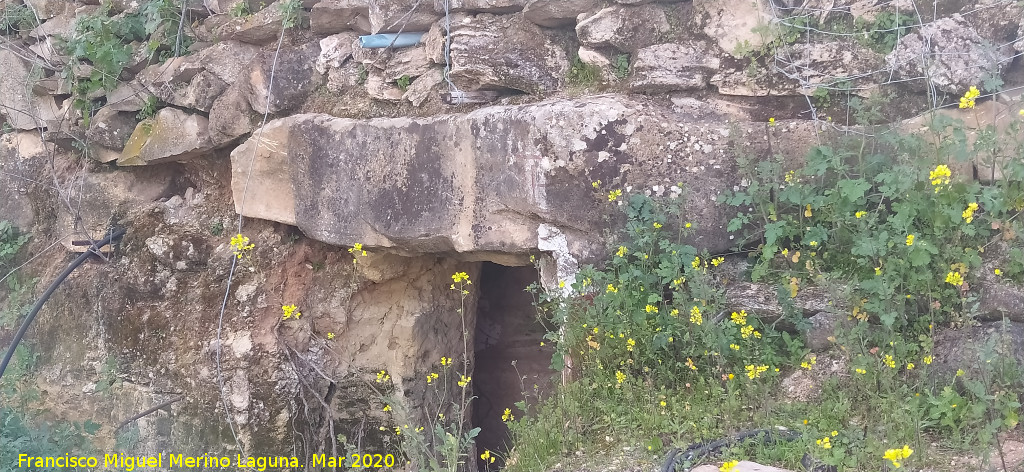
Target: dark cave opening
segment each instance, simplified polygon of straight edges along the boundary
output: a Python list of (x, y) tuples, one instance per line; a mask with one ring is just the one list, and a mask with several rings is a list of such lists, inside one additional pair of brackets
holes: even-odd
[(526, 414), (514, 405), (529, 396), (529, 404), (537, 404), (536, 394), (542, 396), (553, 388), (555, 372), (549, 368), (553, 351), (550, 345), (541, 346), (546, 329), (537, 318), (533, 295), (525, 290), (528, 285), (539, 282), (535, 267), (511, 267), (485, 262), (481, 271), (474, 343), (475, 361), (473, 380), (474, 390), (473, 425), (482, 428), (477, 440), (477, 459), (486, 450), (496, 453), (497, 461), (493, 464), (480, 464), (480, 470), (492, 470), (500, 466), (509, 448), (509, 431), (502, 418), (507, 407), (516, 418)]

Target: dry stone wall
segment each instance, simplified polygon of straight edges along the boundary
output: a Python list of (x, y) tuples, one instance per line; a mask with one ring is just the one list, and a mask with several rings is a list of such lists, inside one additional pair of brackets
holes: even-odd
[[(100, 237), (111, 224), (128, 227), (128, 237), (109, 261), (83, 268), (46, 307), (29, 337), (41, 354), (37, 383), (55, 417), (103, 424), (98, 441), (110, 447), (119, 421), (178, 394), (186, 397), (171, 410), (139, 420), (139, 454), (172, 448), (284, 451), (295, 447), (295, 429), (310, 438), (324, 431), (323, 417), (337, 418), (337, 433), (365, 432), (367, 444), (383, 444), (381, 400), (366, 382), (382, 369), (391, 373), (397, 391), (413, 408), (425, 401), (421, 378), (441, 356), (461, 356), (463, 315), (472, 333), (475, 287), (464, 301), (449, 289), (452, 272), (479, 273), (481, 260), (523, 266), (539, 255), (544, 285), (554, 289), (585, 263), (599, 260), (618, 215), (606, 197), (610, 188), (681, 200), (689, 219), (700, 229), (690, 243), (716, 253), (734, 245), (724, 227), (731, 215), (716, 202), (719, 193), (742, 185), (735, 158), (740, 149), (756, 160), (782, 154), (795, 167), (808, 149), (846, 133), (847, 99), (893, 94), (884, 118), (910, 130), (922, 128), (918, 113), (953, 102), (969, 86), (1002, 83), (1003, 92), (985, 96), (983, 118), (950, 107), (941, 113), (966, 120), (972, 133), (989, 123), (1002, 127), (1021, 109), (1019, 86), (1024, 86), (1024, 8), (1016, 1), (941, 2), (919, 14), (911, 3), (858, 0), (662, 0), (305, 0), (293, 11), (285, 1), (190, 0), (148, 36), (165, 42), (133, 38), (122, 68), (103, 89), (79, 90), (72, 85), (103, 78), (103, 70), (61, 45), (82, 37), (81, 20), (101, 13), (107, 22), (145, 14), (145, 0), (111, 2), (109, 11), (95, 1), (3, 0), (2, 6), (29, 12), (26, 22), (0, 30), (0, 107), (5, 133), (0, 143), (0, 217), (35, 235), (26, 252), (37, 256), (18, 276), (46, 281), (63, 269), (76, 240)], [(986, 314), (1021, 316), (1022, 297), (1012, 287), (991, 279), (981, 299)], [(736, 283), (729, 294), (734, 305), (775, 314), (774, 288)], [(397, 48), (363, 48), (361, 34), (423, 33), (416, 45)], [(227, 244), (240, 216), (256, 250), (239, 260)], [(967, 162), (962, 173), (1000, 180), (987, 162)], [(810, 315), (828, 306), (808, 288), (798, 306)], [(897, 12), (910, 19), (905, 29), (868, 26)], [(281, 321), (281, 305), (299, 305), (303, 318)], [(347, 247), (363, 243), (370, 254), (354, 264)]]

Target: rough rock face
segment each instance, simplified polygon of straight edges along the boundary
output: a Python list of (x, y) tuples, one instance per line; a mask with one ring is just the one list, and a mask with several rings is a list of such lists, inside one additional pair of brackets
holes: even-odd
[[(450, 11), (466, 11), (481, 12), (499, 14), (506, 14), (521, 11), (530, 0), (450, 0)], [(443, 4), (441, 0), (434, 0), (435, 10), (439, 12), (444, 12)]]
[(569, 65), (565, 50), (542, 30), (519, 15), (503, 16), (481, 14), (474, 17), (459, 15), (453, 22), (451, 55), (452, 67), (450, 75), (457, 85), (468, 89), (483, 88), (501, 88), (518, 90), (529, 93), (538, 93), (557, 89), (563, 81)]
[(664, 11), (656, 5), (642, 5), (640, 6), (616, 6), (608, 7), (582, 19), (577, 23), (576, 32), (581, 44), (594, 48), (599, 47), (613, 47), (623, 52), (633, 53), (640, 49), (657, 43), (660, 35), (667, 32), (670, 28)]
[(705, 88), (709, 80), (719, 68), (719, 59), (706, 54), (707, 44), (701, 41), (695, 41), (684, 44), (667, 43), (643, 48), (637, 52), (632, 65), (632, 78), (629, 84), (631, 90), (639, 92), (664, 92), (701, 89)]
[[(295, 224), (309, 236), (331, 244), (350, 245), (355, 242), (410, 251), (496, 253), (525, 256), (538, 247), (538, 226), (544, 223), (563, 230), (573, 253), (586, 258), (603, 245), (594, 215), (608, 210), (605, 188), (643, 189), (658, 195), (671, 195), (676, 182), (691, 190), (686, 199), (692, 220), (702, 229), (695, 242), (716, 252), (731, 245), (723, 223), (728, 220), (725, 209), (713, 202), (717, 193), (734, 185), (728, 142), (732, 131), (724, 116), (700, 121), (672, 109), (613, 95), (574, 101), (553, 101), (518, 107), (490, 107), (473, 113), (412, 120), (405, 118), (364, 122), (317, 115), (297, 115), (272, 122), (264, 129), (265, 143), (258, 146), (256, 164), (249, 164), (257, 144), (253, 138), (232, 152), (233, 186), (249, 182), (244, 206), (236, 192), (236, 210), (247, 216)], [(599, 179), (605, 185), (597, 196), (590, 183)], [(651, 152), (652, 146), (669, 146), (664, 152)]]
[(116, 111), (108, 107), (104, 107), (97, 112), (90, 122), (90, 127), (86, 135), (91, 142), (112, 149), (122, 149), (133, 132), (138, 121), (135, 113)]
[(34, 81), (29, 78), (33, 71), (31, 64), (9, 50), (0, 50), (0, 68), (3, 72), (0, 76), (0, 102), (4, 105), (0, 110), (7, 121), (13, 128), (24, 130), (34, 129), (38, 127), (46, 127), (48, 122), (56, 119), (59, 110), (52, 96), (35, 94), (30, 84)]
[(434, 9), (433, 4), (427, 0), (396, 0), (384, 1), (377, 0), (370, 1), (369, 10), (370, 33), (395, 33), (400, 31), (409, 32), (418, 32), (425, 31), (442, 17)]
[(586, 12), (596, 9), (599, 4), (598, 0), (532, 0), (525, 5), (524, 14), (526, 19), (541, 26), (553, 28), (571, 26), (575, 24), (578, 16)]
[(769, 23), (772, 18), (766, 9), (768, 0), (763, 0), (728, 2), (723, 2), (716, 0), (694, 0), (694, 7), (704, 19), (703, 31), (711, 38), (717, 41), (721, 50), (734, 56), (738, 46), (744, 45), (756, 48), (761, 46), (765, 40), (764, 36), (753, 31), (754, 29)]
[[(319, 42), (311, 42), (302, 46), (282, 49), (275, 66), (275, 51), (266, 51), (252, 63), (248, 76), (250, 106), (258, 113), (277, 113), (294, 108), (319, 84), (321, 79), (315, 67), (320, 51)], [(271, 74), (274, 80), (271, 85)]]
[[(971, 86), (980, 84), (987, 77), (998, 76), (1006, 63), (1007, 57), (988, 43), (957, 14), (925, 25), (915, 32), (902, 39), (894, 50), (885, 58), (888, 64), (900, 79), (926, 79), (940, 90), (960, 95)], [(970, 63), (970, 67), (963, 66)]]
[(332, 34), (350, 30), (354, 30), (360, 33), (369, 33), (370, 29), (369, 14), (369, 0), (323, 0), (313, 6), (310, 15), (310, 26), (313, 32), (319, 34)]
[(162, 108), (153, 118), (145, 120), (138, 125), (125, 146), (121, 156), (118, 160), (118, 165), (125, 166), (153, 164), (164, 162), (184, 160), (199, 156), (211, 150), (213, 146), (208, 133), (208, 119), (200, 115), (190, 114), (174, 108)]

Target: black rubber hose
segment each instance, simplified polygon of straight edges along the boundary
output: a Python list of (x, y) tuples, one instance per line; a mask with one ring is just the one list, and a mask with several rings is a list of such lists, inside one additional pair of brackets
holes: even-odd
[(64, 280), (79, 266), (95, 252), (112, 241), (118, 239), (124, 235), (126, 231), (124, 228), (120, 228), (107, 235), (107, 236), (90, 247), (70, 264), (52, 283), (37, 301), (13, 339), (10, 347), (6, 353), (3, 360), (0, 364), (0, 377), (1, 379), (18, 345), (43, 305), (50, 297)]

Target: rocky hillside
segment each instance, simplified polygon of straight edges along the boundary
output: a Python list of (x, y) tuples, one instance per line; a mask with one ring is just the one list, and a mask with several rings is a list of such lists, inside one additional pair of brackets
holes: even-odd
[[(15, 311), (32, 303), (75, 254), (116, 226), (128, 230), (122, 242), (77, 270), (46, 305), (25, 340), (35, 357), (20, 385), (37, 393), (29, 404), (50, 419), (99, 425), (89, 439), (102, 451), (258, 454), (329, 455), (338, 434), (371, 449), (387, 444), (389, 423), (375, 377), (383, 369), (412, 412), (428, 401), (421, 381), (441, 356), (468, 356), (461, 334), (474, 332), (480, 290), (473, 284), (462, 298), (451, 290), (452, 274), (463, 272), (476, 281), (490, 265), (539, 267), (539, 282), (551, 291), (605, 254), (607, 237), (622, 219), (607, 203), (617, 191), (678, 200), (697, 229), (689, 243), (719, 255), (737, 244), (726, 228), (736, 211), (717, 203), (722, 192), (742, 185), (737, 154), (757, 160), (780, 155), (796, 166), (810, 147), (882, 124), (918, 131), (930, 110), (964, 120), (971, 136), (991, 123), (1004, 130), (1020, 111), (1024, 69), (1024, 5), (1008, 0), (918, 2), (859, 0), (650, 1), (646, 0), (174, 0), (3, 0), (0, 27), (0, 104), (4, 132), (0, 145), (0, 217), (32, 237), (0, 275), (21, 285), (0, 286), (0, 300)], [(1024, 320), (1021, 293), (994, 279), (981, 297), (982, 313)], [(730, 296), (736, 306), (778, 311), (774, 289), (744, 282)], [(1000, 179), (993, 163), (971, 156), (956, 173), (986, 182)], [(974, 85), (984, 91), (975, 110), (956, 109), (957, 100)], [(21, 317), (0, 317), (0, 340), (7, 346)], [(115, 431), (124, 419), (178, 397), (174, 404)], [(858, 116), (849, 104), (883, 99), (874, 116)], [(809, 299), (802, 308), (810, 315), (822, 310), (824, 301)], [(293, 306), (302, 314), (282, 320), (282, 306)], [(249, 242), (232, 245), (236, 233)]]

